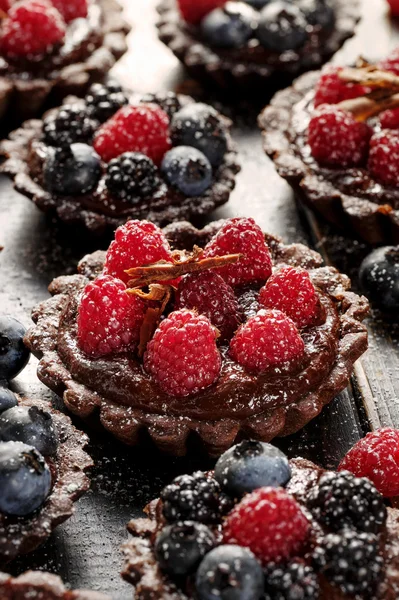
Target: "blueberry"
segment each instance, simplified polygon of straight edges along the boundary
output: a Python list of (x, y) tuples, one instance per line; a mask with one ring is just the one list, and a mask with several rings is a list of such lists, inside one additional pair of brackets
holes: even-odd
[(242, 2), (229, 2), (222, 8), (218, 8), (212, 11), (205, 17), (201, 23), (201, 30), (202, 34), (208, 43), (213, 46), (229, 48), (238, 48), (244, 45), (252, 35), (257, 25), (258, 14), (249, 6)]
[(178, 146), (165, 154), (161, 166), (161, 170), (169, 183), (177, 187), (182, 192), (189, 197), (202, 195), (210, 186), (212, 181), (212, 168), (208, 160), (204, 154), (198, 150), (194, 148), (186, 146)]
[(29, 359), (30, 353), (28, 349), (24, 346), (23, 339), (27, 329), (18, 321), (12, 317), (4, 315), (0, 317), (0, 380), (10, 380), (17, 376), (20, 371), (25, 367)]
[(156, 538), (155, 547), (155, 551), (156, 557), (162, 570), (173, 576), (179, 577), (194, 572), (196, 568), (203, 558), (215, 545), (215, 539), (213, 534), (208, 527), (202, 524), (191, 521), (184, 521), (165, 527)]
[(253, 554), (249, 549), (233, 545), (221, 545), (207, 554), (199, 566), (196, 576), (196, 590), (199, 600), (259, 600), (262, 596), (264, 589), (264, 578), (261, 566)]
[(272, 0), (244, 0), (245, 2), (256, 9), (261, 9), (265, 6), (271, 1), (274, 1)]
[(7, 410), (0, 415), (0, 440), (4, 442), (11, 441), (19, 441), (34, 447), (44, 456), (55, 454), (58, 444), (58, 436), (53, 424), (51, 415), (37, 407), (16, 406)]
[(399, 246), (385, 246), (377, 249), (370, 253), (363, 261), (360, 267), (359, 274), (360, 285), (367, 297), (384, 311), (397, 311), (399, 308)]
[(34, 448), (20, 442), (0, 442), (0, 512), (16, 516), (24, 516), (33, 512), (43, 504), (51, 490), (51, 476), (49, 468), (41, 454)]
[(264, 7), (261, 12), (257, 32), (257, 36), (261, 44), (267, 49), (276, 52), (283, 52), (289, 50), (294, 50), (304, 45), (308, 37), (307, 26), (308, 25), (304, 15), (298, 7), (283, 0), (279, 0)]
[(174, 115), (171, 124), (171, 135), (173, 146), (191, 146), (203, 152), (210, 162), (212, 166), (219, 166), (223, 161), (228, 148), (226, 130), (218, 112), (211, 106), (201, 103), (191, 103), (184, 107)]
[(297, 5), (303, 13), (308, 23), (314, 26), (319, 26), (325, 29), (332, 29), (335, 22), (335, 11), (330, 1), (328, 0), (300, 0)]
[(215, 478), (226, 492), (235, 497), (241, 496), (246, 493), (265, 486), (276, 487), (284, 487), (291, 478), (291, 471), (287, 457), (278, 449), (269, 444), (256, 441), (244, 441), (231, 448), (220, 457), (215, 468)]
[(45, 186), (48, 191), (55, 194), (67, 196), (74, 196), (88, 193), (94, 189), (97, 185), (101, 176), (102, 171), (100, 158), (91, 146), (77, 142), (66, 149), (49, 149), (47, 157), (44, 164), (44, 176)]
[(0, 414), (5, 411), (17, 405), (18, 403), (16, 395), (10, 390), (0, 385)]

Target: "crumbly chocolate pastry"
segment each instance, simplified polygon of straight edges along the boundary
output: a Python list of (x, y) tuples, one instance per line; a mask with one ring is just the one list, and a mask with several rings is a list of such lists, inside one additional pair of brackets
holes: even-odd
[(29, 571), (19, 576), (14, 578), (5, 573), (0, 573), (0, 591), (2, 600), (27, 600), (30, 598), (37, 598), (41, 600), (110, 600), (110, 597), (99, 592), (84, 590), (70, 590), (66, 588), (60, 578), (52, 574), (43, 572)]

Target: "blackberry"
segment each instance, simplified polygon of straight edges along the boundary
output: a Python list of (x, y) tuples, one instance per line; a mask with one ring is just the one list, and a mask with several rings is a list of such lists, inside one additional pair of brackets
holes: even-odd
[(372, 483), (366, 478), (357, 478), (348, 471), (342, 471), (338, 473), (328, 472), (322, 476), (317, 487), (310, 496), (308, 505), (315, 518), (323, 523), (335, 532), (347, 527), (354, 528), (359, 531), (378, 533), (381, 529), (386, 520), (387, 512), (382, 495), (376, 489)]
[(213, 523), (219, 521), (222, 515), (230, 511), (233, 505), (233, 501), (227, 496), (221, 492), (221, 488), (216, 480), (199, 470), (192, 475), (183, 475), (175, 478), (171, 484), (165, 487), (161, 493), (161, 497), (163, 501), (163, 514), (167, 521), (172, 522), (183, 520), (189, 520), (204, 523)]
[(127, 152), (111, 160), (108, 165), (105, 180), (106, 185), (111, 194), (123, 200), (127, 200), (134, 204), (138, 203), (141, 198), (151, 195), (159, 185), (160, 181), (157, 174), (158, 172), (156, 167), (150, 158), (138, 152)]
[(361, 533), (347, 529), (339, 534), (329, 534), (321, 540), (321, 544), (315, 549), (313, 556), (314, 566), (328, 579), (330, 583), (339, 587), (344, 594), (353, 595), (366, 593), (372, 596), (379, 582), (382, 572), (383, 560), (379, 553), (379, 541), (376, 535), (369, 533)]
[(50, 146), (60, 147), (69, 146), (75, 143), (91, 143), (95, 131), (98, 127), (98, 122), (90, 118), (86, 110), (79, 105), (65, 105), (45, 118), (43, 124), (43, 138), (45, 143)]
[(166, 113), (170, 119), (183, 107), (177, 95), (173, 92), (168, 92), (160, 92), (153, 94), (150, 93), (145, 95), (141, 98), (141, 103), (153, 103), (159, 105)]
[(113, 81), (110, 81), (105, 84), (96, 83), (92, 85), (85, 99), (88, 111), (91, 116), (102, 123), (106, 121), (114, 115), (120, 108), (128, 103), (128, 98), (119, 84)]
[(265, 576), (265, 593), (264, 600), (318, 600), (320, 593), (320, 589), (317, 575), (312, 567), (308, 566), (301, 562), (294, 561), (287, 565), (276, 565), (268, 567)]

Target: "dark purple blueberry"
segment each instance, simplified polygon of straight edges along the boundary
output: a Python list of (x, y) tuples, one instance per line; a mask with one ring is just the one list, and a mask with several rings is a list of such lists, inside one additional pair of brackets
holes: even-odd
[(270, 444), (257, 441), (243, 441), (227, 451), (221, 456), (216, 464), (214, 476), (224, 490), (233, 497), (239, 497), (258, 488), (267, 486), (272, 487), (284, 487), (291, 478), (291, 471), (287, 457), (278, 449)]
[(214, 549), (205, 556), (198, 569), (195, 582), (198, 600), (259, 600), (262, 596), (264, 588), (264, 576), (261, 566), (251, 551), (243, 547), (232, 545), (223, 545)]
[(182, 105), (178, 96), (178, 95), (170, 91), (165, 92), (149, 93), (140, 98), (142, 103), (151, 103), (156, 104), (162, 108), (166, 112), (170, 120), (182, 107)]
[(243, 2), (228, 2), (224, 7), (213, 10), (201, 21), (201, 31), (208, 44), (212, 46), (228, 48), (238, 48), (244, 45), (253, 34), (257, 25), (258, 13), (249, 6)]
[(4, 315), (0, 317), (0, 380), (4, 380), (8, 381), (16, 377), (21, 370), (25, 367), (28, 362), (30, 356), (30, 352), (24, 345), (23, 340), (26, 330), (21, 323), (11, 316)]
[(399, 310), (399, 246), (385, 246), (377, 249), (370, 253), (363, 261), (360, 267), (359, 274), (360, 285), (367, 297), (384, 311), (393, 312)]
[(280, 565), (268, 566), (265, 575), (265, 595), (262, 600), (318, 600), (320, 597), (320, 588), (317, 575), (311, 566), (308, 566), (298, 561), (294, 561), (286, 565)]
[(210, 162), (212, 166), (219, 166), (223, 161), (228, 148), (226, 129), (224, 124), (218, 112), (211, 106), (201, 103), (191, 103), (184, 107), (174, 115), (171, 124), (171, 135), (173, 146), (191, 146), (203, 152)]
[(34, 448), (20, 442), (0, 442), (0, 512), (15, 516), (25, 516), (35, 511), (44, 503), (51, 490), (51, 476), (49, 468), (42, 455)]
[(15, 406), (0, 414), (0, 440), (4, 442), (11, 441), (19, 441), (34, 447), (43, 455), (52, 455), (56, 452), (58, 444), (58, 436), (51, 415), (47, 412), (37, 407)]
[(46, 189), (52, 193), (63, 196), (73, 196), (86, 194), (92, 191), (97, 186), (102, 173), (101, 162), (100, 158), (91, 146), (81, 143), (71, 144), (69, 149), (65, 150), (61, 149), (55, 149), (49, 152), (45, 161), (43, 171)]
[(261, 9), (269, 3), (275, 0), (244, 0), (246, 4), (248, 4), (254, 8), (259, 10)]
[(98, 121), (92, 119), (89, 115), (86, 108), (78, 104), (72, 104), (63, 106), (57, 110), (50, 113), (43, 121), (43, 140), (47, 145), (57, 147), (68, 147), (72, 144), (77, 143), (90, 143), (96, 130), (99, 125)]
[(105, 179), (106, 186), (112, 195), (122, 200), (135, 204), (139, 203), (142, 198), (148, 197), (160, 186), (160, 180), (158, 174), (158, 169), (150, 158), (138, 152), (127, 152), (111, 160), (107, 168), (107, 173)]
[(212, 168), (210, 163), (204, 154), (198, 150), (194, 148), (186, 146), (178, 146), (167, 152), (164, 157), (161, 166), (161, 170), (168, 182), (177, 188), (184, 194), (191, 197), (202, 195), (210, 186), (212, 181)]
[(257, 36), (261, 44), (268, 50), (281, 53), (290, 50), (295, 50), (303, 46), (308, 37), (307, 27), (308, 25), (305, 17), (302, 11), (295, 5), (283, 0), (278, 0), (265, 6), (261, 12), (257, 32)]
[(335, 11), (330, 0), (299, 0), (297, 5), (303, 13), (308, 23), (314, 26), (319, 26), (324, 29), (332, 29), (335, 22)]
[(215, 545), (215, 539), (213, 534), (208, 527), (203, 524), (190, 521), (176, 523), (166, 527), (158, 534), (155, 544), (155, 554), (161, 569), (170, 575), (177, 577), (185, 576), (195, 571), (197, 567), (203, 558)]
[(122, 90), (121, 86), (112, 80), (104, 84), (98, 83), (93, 84), (85, 98), (85, 100), (89, 116), (102, 123), (109, 119), (122, 107), (128, 103), (128, 97)]
[(0, 414), (5, 411), (15, 406), (17, 406), (18, 402), (16, 395), (12, 391), (0, 384)]

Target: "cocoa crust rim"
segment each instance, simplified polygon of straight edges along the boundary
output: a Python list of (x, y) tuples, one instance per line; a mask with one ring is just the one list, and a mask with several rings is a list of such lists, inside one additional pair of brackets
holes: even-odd
[(80, 590), (70, 590), (65, 587), (61, 579), (57, 576), (49, 573), (36, 571), (28, 571), (15, 578), (5, 573), (0, 572), (0, 591), (2, 600), (21, 600), (21, 598), (40, 597), (41, 600), (112, 600), (109, 596), (96, 591)]

